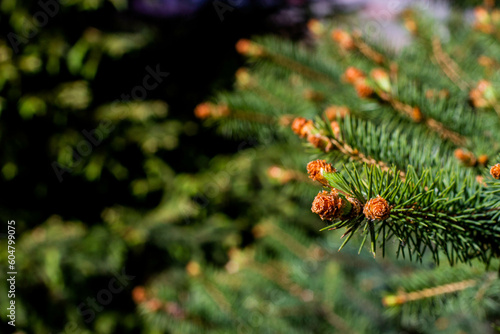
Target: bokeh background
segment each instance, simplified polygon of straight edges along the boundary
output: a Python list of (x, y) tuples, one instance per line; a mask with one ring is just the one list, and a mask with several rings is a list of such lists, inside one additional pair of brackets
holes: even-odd
[[(198, 332), (235, 333), (352, 332), (419, 333), (440, 330), (458, 334), (457, 326), (484, 326), (463, 314), (447, 317), (406, 317), (400, 310), (387, 310), (380, 301), (383, 295), (397, 290), (398, 284), (387, 279), (433, 266), (429, 264), (417, 265), (390, 257), (375, 259), (348, 247), (338, 255), (339, 235), (318, 232), (323, 223), (309, 211), (310, 200), (318, 190), (304, 175), (307, 156), (287, 151), (295, 144), (300, 149), (299, 141), (283, 143), (283, 136), (268, 134), (268, 144), (257, 138), (225, 133), (195, 117), (194, 107), (222, 91), (230, 91), (235, 83), (235, 72), (246, 63), (233, 47), (239, 39), (271, 34), (306, 45), (311, 44), (307, 23), (312, 17), (342, 21), (346, 15), (361, 15), (368, 22), (379, 22), (377, 36), (398, 48), (408, 43), (408, 34), (391, 22), (409, 3), (378, 1), (316, 0), (205, 1), (157, 0), (85, 0), (43, 1), (3, 0), (0, 6), (0, 210), (2, 218), (0, 261), (1, 278), (7, 272), (6, 221), (16, 220), (16, 328), (7, 325), (5, 306), (1, 301), (1, 333), (179, 333)], [(435, 6), (435, 15), (446, 15), (451, 4), (428, 1), (415, 1)], [(467, 8), (481, 1), (454, 1), (452, 5)], [(8, 287), (2, 278), (0, 292), (4, 302)], [(155, 85), (151, 72), (159, 73)]]

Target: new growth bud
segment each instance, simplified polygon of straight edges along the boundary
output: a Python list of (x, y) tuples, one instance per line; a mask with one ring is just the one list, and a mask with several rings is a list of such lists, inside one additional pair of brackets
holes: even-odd
[(350, 113), (349, 109), (345, 106), (339, 106), (331, 105), (333, 106), (329, 106), (325, 111), (325, 114), (329, 121), (334, 121), (337, 117), (344, 118)]
[(319, 215), (322, 220), (332, 220), (338, 218), (343, 215), (346, 201), (340, 197), (338, 193), (334, 190), (331, 192), (323, 191), (318, 194), (313, 201), (311, 211)]
[(365, 205), (363, 212), (368, 219), (375, 220), (385, 220), (389, 218), (390, 214), (390, 207), (387, 201), (379, 195), (375, 198), (370, 199)]
[(205, 102), (196, 106), (194, 113), (197, 118), (204, 119), (211, 117), (218, 118), (222, 117), (227, 116), (231, 113), (227, 105), (221, 104), (222, 105), (217, 105), (209, 102)]
[(314, 126), (313, 122), (302, 117), (296, 117), (292, 123), (291, 127), (293, 132), (297, 134), (299, 137), (304, 138), (308, 136), (310, 132), (314, 127)]
[(389, 93), (391, 90), (391, 84), (390, 80), (389, 75), (384, 69), (380, 68), (376, 68), (371, 71), (371, 76), (378, 87), (384, 91), (384, 92)]
[(247, 39), (240, 39), (236, 44), (236, 48), (237, 52), (243, 55), (249, 56), (253, 56), (257, 57), (262, 55), (263, 51), (262, 47), (251, 41)]
[(365, 76), (364, 72), (354, 67), (348, 67), (345, 72), (343, 76), (343, 79), (348, 83), (353, 84), (360, 79), (364, 79), (366, 77)]
[(328, 163), (324, 160), (316, 160), (308, 163), (307, 167), (307, 171), (310, 179), (317, 181), (323, 184), (324, 185), (328, 185), (328, 183), (325, 178), (324, 179), (323, 173), (336, 173), (337, 171), (332, 165)]
[(336, 29), (332, 31), (331, 36), (332, 38), (340, 47), (341, 48), (345, 50), (351, 50), (355, 48), (355, 44), (353, 39), (351, 35), (347, 32), (343, 30), (340, 29)]
[(461, 161), (464, 165), (469, 166), (475, 166), (477, 161), (473, 153), (466, 151), (460, 148), (459, 148), (455, 150), (454, 154), (457, 159)]
[(474, 88), (469, 92), (469, 96), (474, 106), (478, 108), (491, 107), (496, 103), (496, 95), (491, 82), (484, 80), (480, 80), (475, 88)]

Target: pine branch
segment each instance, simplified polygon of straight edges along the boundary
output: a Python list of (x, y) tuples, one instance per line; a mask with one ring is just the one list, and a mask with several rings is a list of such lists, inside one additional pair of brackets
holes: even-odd
[[(276, 40), (272, 41), (273, 49), (266, 47), (268, 40), (263, 40), (260, 44), (246, 40), (241, 40), (237, 43), (236, 48), (241, 54), (269, 60), (275, 64), (291, 70), (311, 79), (320, 81), (328, 85), (333, 88), (335, 88), (336, 84), (328, 74), (327, 76), (324, 72), (304, 64), (304, 56), (295, 50), (290, 50), (282, 43)], [(278, 46), (281, 52), (276, 52), (275, 49)]]
[[(332, 194), (322, 198), (322, 203), (315, 204), (320, 198), (319, 194), (313, 204), (313, 211), (333, 222), (322, 230), (336, 230), (346, 226), (347, 242), (357, 230), (363, 229), (361, 233), (372, 240), (371, 251), (375, 254), (375, 245), (379, 240), (383, 249), (388, 240), (395, 236), (400, 242), (397, 255), (414, 257), (421, 260), (426, 251), (430, 251), (435, 261), (439, 263), (439, 252), (443, 251), (450, 263), (467, 262), (476, 257), (488, 263), (500, 245), (500, 228), (493, 219), (492, 211), (475, 209), (474, 202), (479, 202), (482, 198), (481, 189), (470, 174), (442, 171), (433, 176), (430, 170), (424, 170), (420, 176), (410, 167), (404, 181), (397, 177), (397, 169), (386, 172), (377, 167), (365, 168), (360, 176), (353, 165), (350, 169), (343, 167), (348, 178), (337, 172), (330, 173), (322, 172), (322, 176), (333, 190)], [(354, 197), (363, 204), (363, 210), (348, 204), (348, 196)], [(348, 195), (336, 195), (336, 190)], [(341, 209), (336, 209), (330, 205), (335, 205)]]
[(441, 295), (460, 291), (477, 285), (479, 283), (475, 280), (471, 279), (453, 283), (451, 283), (431, 288), (410, 292), (401, 292), (396, 295), (387, 296), (383, 298), (382, 303), (386, 306), (392, 306), (399, 305), (421, 299), (434, 297)]
[(463, 91), (468, 91), (471, 87), (471, 85), (466, 78), (465, 74), (458, 66), (442, 49), (441, 43), (438, 37), (434, 37), (432, 41), (432, 59), (438, 64), (441, 69), (451, 81), (455, 84)]

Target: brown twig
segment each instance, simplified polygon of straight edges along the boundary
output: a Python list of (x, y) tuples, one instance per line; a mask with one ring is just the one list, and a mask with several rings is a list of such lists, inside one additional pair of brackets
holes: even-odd
[(364, 56), (378, 64), (382, 64), (386, 62), (386, 61), (382, 54), (374, 50), (366, 43), (362, 40), (360, 33), (353, 33), (354, 40), (354, 44), (357, 48)]
[(419, 109), (416, 110), (415, 108), (409, 105), (405, 104), (386, 93), (382, 92), (377, 92), (378, 96), (383, 100), (389, 103), (396, 110), (402, 113), (416, 122), (424, 122), (424, 124), (432, 130), (439, 134), (442, 138), (447, 139), (457, 146), (463, 146), (466, 142), (466, 138), (459, 134), (449, 129), (440, 122), (432, 118), (426, 116), (421, 113)]
[(296, 61), (281, 55), (270, 53), (266, 49), (262, 56), (266, 56), (271, 59), (285, 67), (289, 68), (298, 73), (304, 76), (311, 78), (311, 79), (320, 81), (332, 87), (336, 87), (336, 86), (331, 78), (323, 73), (319, 72), (308, 67)]
[(438, 65), (450, 80), (456, 84), (462, 91), (466, 91), (470, 89), (471, 85), (467, 81), (463, 79), (465, 75), (454, 61), (442, 50), (442, 46), (440, 41), (436, 36), (432, 41), (432, 46), (433, 56)]
[[(329, 138), (330, 142), (342, 153), (349, 156), (354, 160), (363, 162), (367, 164), (376, 166), (380, 167), (382, 171), (390, 171), (391, 169), (386, 163), (382, 161), (378, 161), (371, 157), (367, 156), (345, 143), (341, 143), (337, 140), (333, 138)], [(401, 171), (399, 173), (400, 178), (403, 180), (405, 179), (405, 172)]]
[(401, 292), (396, 295), (386, 296), (383, 300), (383, 304), (386, 306), (402, 305), (402, 304), (413, 301), (445, 294), (461, 291), (474, 286), (478, 284), (477, 280), (471, 280), (466, 280), (454, 283), (451, 283), (431, 288), (416, 291), (407, 293), (408, 292)]

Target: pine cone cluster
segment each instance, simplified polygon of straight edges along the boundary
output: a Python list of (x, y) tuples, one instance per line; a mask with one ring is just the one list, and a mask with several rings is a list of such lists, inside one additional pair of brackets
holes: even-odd
[(489, 160), (489, 159), (488, 155), (483, 154), (478, 156), (476, 159), (476, 157), (473, 153), (460, 148), (457, 148), (454, 153), (455, 157), (459, 160), (465, 165), (471, 167), (473, 167), (479, 164), (479, 165), (486, 166)]
[[(339, 218), (343, 220), (352, 219), (358, 217), (362, 212), (368, 220), (385, 220), (390, 217), (391, 209), (389, 203), (379, 195), (371, 199), (363, 205), (363, 203), (355, 197), (332, 187), (331, 192), (323, 191), (318, 194), (313, 201), (311, 210), (319, 215), (322, 220), (333, 220)], [(337, 171), (332, 165), (323, 160), (316, 160), (308, 163), (307, 170), (310, 179), (320, 182), (325, 186), (329, 185), (323, 174), (325, 173), (336, 173)], [(497, 166), (498, 175), (500, 179), (500, 163)]]

